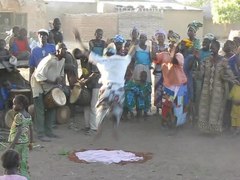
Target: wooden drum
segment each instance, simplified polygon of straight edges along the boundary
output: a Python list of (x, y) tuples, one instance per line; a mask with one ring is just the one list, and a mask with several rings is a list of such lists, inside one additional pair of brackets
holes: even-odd
[(53, 88), (51, 91), (46, 94), (44, 98), (44, 102), (45, 108), (53, 108), (59, 106), (64, 106), (66, 103), (66, 97), (63, 91), (59, 88)]
[(78, 83), (76, 83), (73, 88), (71, 92), (70, 98), (70, 102), (71, 104), (84, 105), (90, 105), (91, 99), (91, 95), (90, 91), (86, 88), (88, 87), (82, 86)]
[(56, 118), (56, 120), (58, 124), (65, 124), (69, 121), (71, 113), (70, 109), (69, 107), (65, 105), (65, 106), (58, 107), (56, 115), (57, 120)]
[(34, 114), (35, 112), (34, 108), (34, 104), (32, 104), (28, 106), (28, 113), (32, 116), (32, 120), (34, 118)]
[(32, 96), (31, 89), (11, 89), (10, 92), (10, 98), (11, 100), (14, 99), (15, 96), (20, 94), (24, 95), (28, 98), (29, 102), (32, 102)]
[(5, 123), (6, 127), (11, 128), (12, 124), (14, 120), (14, 118), (17, 113), (17, 112), (12, 109), (11, 109), (7, 111), (5, 115)]

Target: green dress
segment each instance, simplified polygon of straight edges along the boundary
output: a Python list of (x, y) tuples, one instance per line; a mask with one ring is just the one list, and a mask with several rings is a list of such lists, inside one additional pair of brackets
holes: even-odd
[(28, 171), (28, 166), (29, 148), (29, 137), (30, 129), (29, 129), (32, 124), (32, 119), (30, 115), (28, 116), (30, 117), (25, 117), (23, 114), (19, 113), (17, 113), (14, 118), (14, 119), (13, 123), (11, 127), (8, 141), (11, 143), (14, 139), (17, 133), (17, 129), (20, 128), (21, 128), (22, 132), (17, 142), (16, 141), (15, 149), (19, 154), (21, 158), (20, 169), (20, 171), (21, 175), (25, 176), (28, 180), (30, 179)]

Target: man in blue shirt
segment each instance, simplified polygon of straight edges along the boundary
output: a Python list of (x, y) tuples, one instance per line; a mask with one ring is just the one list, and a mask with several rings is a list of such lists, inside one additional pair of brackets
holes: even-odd
[[(40, 29), (38, 32), (38, 36), (40, 44), (40, 46), (36, 47), (32, 50), (29, 62), (30, 69), (29, 78), (31, 83), (31, 87), (33, 88), (37, 88), (34, 84), (31, 79), (32, 75), (37, 67), (41, 60), (49, 54), (55, 54), (56, 50), (55, 45), (53, 44), (48, 44), (47, 41), (49, 35), (48, 31), (44, 29)], [(45, 136), (45, 132), (47, 131), (47, 127), (45, 125), (45, 110), (43, 101), (43, 97), (44, 97), (43, 93), (39, 93), (38, 97), (33, 95), (33, 100), (35, 112), (35, 118), (34, 116), (35, 124), (35, 129), (37, 132), (38, 139), (41, 141), (47, 142), (51, 140)], [(37, 87), (40, 88), (42, 87)]]
[(49, 33), (48, 31), (44, 29), (40, 29), (38, 32), (38, 37), (40, 44), (40, 46), (38, 47), (36, 47), (32, 50), (29, 62), (30, 71), (29, 75), (31, 80), (31, 76), (35, 69), (38, 65), (41, 60), (49, 54), (54, 54), (56, 52), (55, 45), (53, 44), (48, 44), (47, 41)]

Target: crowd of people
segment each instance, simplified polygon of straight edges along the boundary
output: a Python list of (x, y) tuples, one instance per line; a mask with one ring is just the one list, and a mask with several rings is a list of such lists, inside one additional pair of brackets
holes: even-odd
[[(100, 135), (102, 130), (102, 123), (109, 113), (113, 120), (114, 134), (117, 138), (117, 128), (121, 119), (148, 119), (153, 108), (163, 127), (172, 128), (183, 126), (187, 121), (197, 126), (200, 131), (205, 133), (218, 134), (228, 128), (236, 135), (240, 134), (240, 47), (240, 37), (235, 37), (233, 41), (227, 39), (222, 48), (223, 54), (218, 53), (221, 47), (219, 42), (211, 32), (204, 36), (202, 44), (196, 36), (197, 30), (204, 25), (196, 20), (188, 24), (187, 31), (187, 38), (182, 39), (174, 30), (165, 31), (161, 29), (157, 30), (154, 36), (149, 40), (146, 34), (141, 32), (135, 26), (130, 33), (131, 39), (125, 40), (123, 36), (117, 35), (107, 41), (103, 41), (103, 29), (95, 29), (95, 38), (89, 41), (89, 47), (85, 46), (77, 29), (74, 30), (74, 36), (81, 47), (73, 49), (72, 54), (68, 51), (61, 32), (61, 23), (59, 18), (55, 18), (53, 22), (53, 29), (49, 30), (43, 29), (37, 30), (38, 42), (28, 41), (26, 29), (13, 26), (13, 35), (9, 41), (9, 49), (5, 48), (6, 40), (0, 40), (0, 55), (3, 61), (8, 61), (10, 56), (14, 56), (19, 60), (29, 60), (29, 76), (35, 113), (31, 115), (26, 111), (28, 102), (27, 98), (23, 95), (17, 95), (13, 100), (13, 109), (17, 112), (14, 118), (9, 137), (10, 148), (14, 148), (20, 154), (21, 162), (16, 165), (10, 164), (14, 171), (17, 165), (20, 165), (21, 174), (29, 179), (27, 164), (28, 151), (32, 148), (33, 136), (33, 128), (36, 133), (37, 139), (43, 142), (48, 142), (60, 137), (52, 132), (56, 122), (56, 114), (57, 106), (50, 107), (44, 98), (56, 88), (63, 90), (73, 117), (77, 106), (68, 102), (74, 89), (77, 85), (86, 90), (90, 98), (83, 102), (80, 97), (79, 101), (83, 108), (85, 126), (84, 130), (85, 134), (93, 134)], [(4, 168), (11, 167), (7, 163), (5, 157), (11, 155), (3, 154)], [(19, 158), (13, 150), (10, 158)], [(81, 65), (81, 74), (77, 71)]]

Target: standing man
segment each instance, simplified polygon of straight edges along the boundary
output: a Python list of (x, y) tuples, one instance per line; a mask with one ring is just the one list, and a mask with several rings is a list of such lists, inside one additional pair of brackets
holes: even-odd
[(30, 73), (30, 79), (35, 69), (38, 65), (41, 60), (49, 54), (54, 54), (56, 52), (55, 45), (51, 44), (48, 44), (47, 41), (49, 34), (49, 32), (45, 29), (40, 29), (38, 32), (38, 39), (40, 44), (39, 48), (38, 46), (33, 49), (30, 56), (29, 64), (30, 70), (29, 75)]
[[(57, 138), (58, 136), (52, 133), (52, 125), (56, 118), (56, 108), (45, 108), (43, 101), (45, 95), (49, 92), (54, 88), (62, 85), (63, 83), (64, 71), (64, 65), (65, 61), (64, 57), (67, 49), (65, 45), (66, 44), (60, 43), (56, 45), (56, 53), (54, 54), (50, 54), (41, 60), (41, 61), (34, 72), (31, 79), (31, 84), (34, 101), (34, 105), (38, 107), (39, 108), (35, 108), (36, 113), (34, 114), (40, 114), (40, 118), (36, 118), (36, 127), (38, 138), (39, 140), (44, 141), (50, 141), (48, 138)], [(47, 135), (47, 139), (46, 138)]]
[[(94, 77), (97, 77), (93, 79), (89, 87), (90, 88), (92, 89), (92, 97), (90, 107), (90, 125), (91, 130), (95, 131), (97, 130), (96, 119), (96, 106), (95, 108), (98, 98), (99, 90), (101, 86), (102, 85), (98, 83), (100, 76), (99, 70), (98, 69), (96, 65), (92, 65), (91, 70), (92, 71), (91, 73), (97, 74), (99, 75)], [(103, 34), (103, 30), (101, 29), (96, 29), (95, 34), (95, 39), (93, 39), (89, 41), (89, 50), (102, 57), (104, 49), (106, 45), (105, 41), (103, 39), (102, 41)]]
[(59, 18), (55, 18), (53, 22), (53, 29), (50, 30), (50, 34), (48, 40), (49, 43), (58, 44), (59, 42), (63, 42), (63, 36), (62, 32), (60, 32), (61, 27), (61, 23)]
[(29, 62), (30, 71), (29, 74), (29, 79), (31, 83), (31, 86), (33, 94), (33, 100), (35, 111), (36, 111), (34, 119), (35, 123), (35, 128), (37, 132), (38, 136), (38, 138), (42, 141), (50, 141), (49, 139), (45, 137), (44, 130), (44, 123), (45, 119), (43, 101), (43, 92), (42, 87), (38, 84), (34, 83), (35, 81), (32, 82), (31, 79), (32, 75), (37, 67), (41, 60), (49, 54), (54, 54), (56, 51), (55, 46), (47, 43), (47, 39), (49, 34), (47, 30), (41, 28), (38, 32), (38, 37), (40, 44), (40, 46), (35, 47), (32, 51)]

